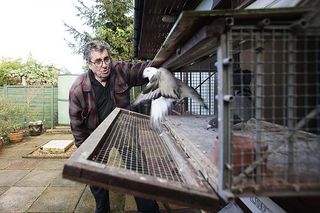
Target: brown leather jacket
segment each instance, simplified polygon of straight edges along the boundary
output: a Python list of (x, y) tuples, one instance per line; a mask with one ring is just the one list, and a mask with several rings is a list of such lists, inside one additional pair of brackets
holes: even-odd
[[(88, 72), (86, 72), (77, 77), (77, 78), (69, 90), (69, 111), (71, 131), (74, 137), (75, 144), (78, 148), (83, 142), (96, 128), (99, 124), (98, 113), (97, 114), (95, 95), (89, 77)], [(123, 62), (112, 62), (110, 81), (110, 92), (113, 99), (114, 107), (129, 108), (130, 102), (130, 87), (137, 86), (147, 83), (147, 79), (142, 77), (143, 71), (147, 64), (147, 63), (132, 64)]]

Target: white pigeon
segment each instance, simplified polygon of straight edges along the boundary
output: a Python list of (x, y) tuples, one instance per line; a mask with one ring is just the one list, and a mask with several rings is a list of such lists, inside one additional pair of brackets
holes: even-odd
[(145, 101), (151, 100), (151, 105), (150, 120), (151, 128), (155, 129), (162, 130), (161, 126), (161, 122), (168, 113), (174, 102), (180, 99), (188, 97), (193, 99), (196, 101), (206, 109), (208, 109), (202, 98), (196, 91), (196, 90), (189, 86), (185, 83), (174, 77), (170, 71), (164, 68), (146, 67), (143, 73), (143, 77), (148, 78), (149, 82), (146, 86), (142, 92), (133, 103), (132, 105), (136, 106)]

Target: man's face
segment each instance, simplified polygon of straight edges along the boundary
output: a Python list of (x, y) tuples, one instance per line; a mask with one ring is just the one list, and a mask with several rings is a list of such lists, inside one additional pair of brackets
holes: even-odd
[(108, 54), (107, 50), (103, 50), (102, 52), (98, 51), (92, 51), (91, 54), (91, 59), (92, 60), (88, 61), (89, 68), (92, 70), (94, 74), (96, 79), (100, 82), (105, 82), (109, 76), (111, 71), (111, 59), (109, 55)]

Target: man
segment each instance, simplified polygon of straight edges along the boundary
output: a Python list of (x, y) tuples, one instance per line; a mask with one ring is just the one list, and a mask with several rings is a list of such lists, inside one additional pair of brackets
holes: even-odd
[[(111, 112), (116, 107), (129, 108), (130, 100), (129, 91), (132, 86), (142, 85), (148, 81), (142, 77), (143, 71), (147, 64), (145, 63), (135, 64), (131, 64), (123, 62), (114, 62), (111, 60), (110, 49), (108, 44), (96, 41), (93, 41), (86, 44), (84, 48), (84, 53), (83, 57), (88, 65), (89, 69), (86, 73), (81, 74), (75, 81), (69, 91), (69, 111), (71, 131), (74, 137), (75, 144), (78, 148), (85, 140)], [(109, 191), (95, 186), (89, 186), (96, 202), (96, 213), (104, 213), (110, 211), (109, 198)], [(155, 201), (136, 197), (135, 198), (137, 206), (139, 212), (159, 212), (159, 207)]]

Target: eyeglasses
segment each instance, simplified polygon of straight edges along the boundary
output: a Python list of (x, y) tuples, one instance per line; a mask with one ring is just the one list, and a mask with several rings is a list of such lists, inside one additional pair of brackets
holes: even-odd
[(93, 64), (97, 67), (101, 67), (103, 65), (103, 61), (106, 65), (107, 64), (111, 61), (111, 58), (108, 56), (104, 57), (106, 58), (101, 59), (97, 59), (94, 61), (88, 61)]

